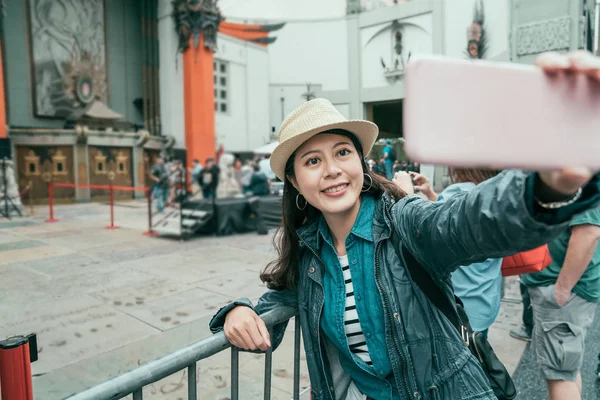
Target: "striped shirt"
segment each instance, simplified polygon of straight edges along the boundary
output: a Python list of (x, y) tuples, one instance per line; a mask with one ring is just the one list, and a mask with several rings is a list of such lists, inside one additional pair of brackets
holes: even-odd
[(338, 256), (338, 257), (342, 270), (345, 283), (346, 298), (345, 303), (344, 319), (345, 331), (349, 348), (352, 353), (353, 353), (369, 365), (372, 366), (372, 361), (368, 349), (365, 337), (362, 331), (359, 321), (358, 313), (357, 313), (351, 274), (349, 266), (348, 255)]

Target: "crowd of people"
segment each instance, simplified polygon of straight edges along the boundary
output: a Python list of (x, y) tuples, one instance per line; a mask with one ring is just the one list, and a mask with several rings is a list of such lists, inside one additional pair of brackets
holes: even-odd
[(414, 162), (407, 159), (401, 160), (398, 157), (395, 148), (392, 144), (391, 139), (385, 139), (386, 144), (383, 149), (382, 154), (378, 161), (372, 158), (367, 158), (367, 165), (370, 171), (374, 173), (385, 177), (390, 180), (391, 180), (396, 172), (404, 171), (407, 172), (420, 172), (420, 165), (418, 162)]
[(150, 172), (151, 179), (154, 183), (152, 192), (152, 196), (156, 201), (156, 208), (158, 212), (162, 212), (165, 207), (172, 207), (177, 208), (181, 199), (186, 193), (184, 182), (184, 167), (180, 160), (175, 159), (167, 162), (163, 155), (157, 156)]
[[(511, 399), (517, 396), (510, 378), (490, 349), (485, 336), (499, 313), (503, 259), (546, 245), (552, 260), (540, 270), (520, 277), (526, 312), (534, 311), (523, 328), (511, 334), (531, 342), (551, 400), (582, 399), (581, 371), (585, 339), (600, 301), (600, 173), (583, 168), (530, 172), (517, 170), (451, 169), (452, 184), (438, 195), (415, 163), (400, 172), (393, 147), (388, 142), (378, 163), (366, 159), (378, 137), (378, 127), (369, 121), (348, 121), (328, 100), (316, 99), (299, 106), (282, 124), (281, 142), (270, 158), (271, 169), (284, 184), (282, 225), (276, 237), (278, 256), (260, 275), (269, 289), (256, 304), (243, 297), (219, 309), (210, 322), (212, 332), (223, 332), (232, 345), (251, 352), (277, 348), (284, 336), (287, 321), (268, 330), (259, 315), (282, 305), (297, 308), (314, 399)], [(585, 75), (600, 82), (600, 59), (579, 53), (569, 56), (549, 55), (539, 58), (538, 65), (551, 75), (564, 72)]]
[[(150, 176), (153, 182), (153, 188), (152, 195), (156, 202), (156, 210), (161, 213), (165, 207), (179, 207), (180, 199), (187, 194), (186, 189), (183, 163), (177, 159), (168, 160), (163, 154), (157, 156), (150, 172)], [(265, 156), (258, 156), (243, 162), (236, 157), (233, 167), (233, 175), (241, 193), (248, 196), (265, 196), (270, 194), (270, 184), (278, 179), (269, 166), (269, 155)], [(222, 171), (214, 158), (210, 157), (205, 162), (203, 166), (200, 160), (195, 159), (189, 171), (192, 195), (201, 195), (203, 199), (211, 200), (216, 198), (220, 182)]]

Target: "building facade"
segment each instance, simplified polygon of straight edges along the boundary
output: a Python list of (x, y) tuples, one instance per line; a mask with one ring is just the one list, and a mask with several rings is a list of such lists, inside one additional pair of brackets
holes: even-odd
[[(48, 182), (134, 186), (146, 184), (148, 167), (153, 154), (172, 145), (173, 140), (161, 135), (158, 98), (158, 39), (156, 35), (156, 5), (150, 0), (100, 0), (64, 3), (47, 0), (6, 0), (4, 4), (2, 23), (2, 48), (6, 126), (16, 178), (20, 190), (29, 186), (27, 197), (36, 202), (48, 201)], [(53, 192), (55, 200), (64, 202), (100, 200), (108, 197), (106, 190), (60, 187)], [(132, 192), (117, 192), (117, 198), (132, 198)]]
[[(404, 68), (412, 56), (419, 54), (438, 54), (454, 57), (531, 63), (540, 52), (598, 48), (598, 0), (452, 0), (354, 0), (307, 0), (300, 2), (276, 0), (220, 1), (220, 12), (214, 0), (100, 0), (60, 2), (49, 0), (5, 0), (1, 29), (2, 60), (0, 116), (0, 150), (8, 145), (20, 190), (31, 184), (30, 195), (37, 201), (46, 201), (48, 182), (136, 186), (150, 184), (148, 174), (153, 158), (160, 152), (169, 151), (191, 163), (192, 157), (203, 161), (220, 149), (242, 155), (275, 139), (283, 118), (301, 103), (318, 96), (330, 99), (346, 118), (366, 118), (378, 124), (383, 138), (402, 139), (402, 102), (404, 98)], [(106, 191), (83, 188), (60, 188), (54, 195), (63, 202), (104, 199)], [(185, 37), (187, 17), (205, 8), (214, 30)], [(443, 184), (445, 168), (423, 167), (422, 171), (432, 178), (437, 188)], [(376, 145), (374, 158), (382, 148)]]
[[(270, 140), (268, 95), (269, 89), (269, 61), (268, 48), (264, 45), (229, 35), (221, 32), (217, 37), (217, 45), (214, 55), (213, 71), (215, 126), (215, 140), (217, 149), (222, 146), (225, 152), (245, 153), (263, 145)], [(159, 0), (158, 28), (160, 41), (160, 59), (161, 117), (163, 133), (173, 136), (175, 140), (175, 148), (184, 150), (186, 146), (184, 71), (183, 55), (178, 52), (178, 39), (175, 22), (172, 17), (172, 0)]]
[[(282, 27), (224, 23), (216, 1), (158, 0), (98, 0), (63, 2), (48, 0), (7, 0), (3, 3), (2, 36), (3, 81), (0, 144), (7, 156), (12, 157), (19, 192), (25, 192), (24, 201), (47, 202), (49, 182), (89, 185), (151, 186), (150, 169), (154, 159), (161, 152), (192, 162), (190, 157), (214, 157), (218, 148), (241, 154), (268, 143), (270, 136), (268, 94), (269, 71), (267, 45), (272, 42), (269, 33)], [(59, 202), (104, 200), (109, 194), (103, 189), (56, 187), (53, 196)], [(127, 199), (144, 193), (117, 192), (117, 197)], [(187, 27), (194, 32), (185, 36)], [(187, 42), (189, 49), (181, 48)]]
[[(594, 23), (597, 19), (594, 0), (552, 0), (543, 2), (532, 0), (452, 0), (410, 0), (406, 1), (366, 0), (333, 2), (320, 13), (318, 6), (313, 9), (313, 19), (307, 20), (289, 15), (267, 0), (260, 4), (271, 9), (271, 14), (288, 17), (286, 26), (269, 50), (271, 129), (278, 127), (284, 115), (305, 100), (308, 83), (316, 95), (330, 99), (347, 118), (366, 118), (379, 125), (382, 138), (402, 138), (402, 102), (404, 98), (403, 70), (411, 56), (418, 54), (436, 54), (460, 58), (481, 58), (493, 61), (506, 62), (532, 63), (537, 54), (547, 51), (566, 51), (578, 49), (592, 49), (594, 40)], [(423, 167), (423, 172), (432, 178), (438, 190), (444, 184), (446, 168)], [(261, 15), (261, 10), (255, 10), (249, 15)], [(381, 146), (375, 146), (375, 151), (381, 151)]]

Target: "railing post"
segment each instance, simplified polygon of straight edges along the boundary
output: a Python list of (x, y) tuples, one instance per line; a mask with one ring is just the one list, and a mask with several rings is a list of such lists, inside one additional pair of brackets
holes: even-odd
[(300, 390), (300, 337), (301, 331), (299, 314), (294, 317), (295, 321), (294, 332), (294, 373), (293, 400), (299, 400)]
[(58, 221), (59, 220), (54, 218), (53, 203), (53, 188), (54, 186), (52, 181), (51, 180), (48, 184), (48, 188), (49, 206), (49, 218), (44, 222), (49, 223), (53, 223)]
[(197, 398), (197, 392), (196, 369), (196, 363), (194, 363), (189, 366), (188, 367), (188, 400), (196, 400)]
[(111, 180), (109, 187), (110, 215), (110, 226), (106, 226), (106, 229), (119, 229), (117, 228), (119, 227), (114, 225), (114, 193), (113, 184)]
[(231, 347), (231, 400), (239, 400), (239, 351), (236, 347)]
[(142, 233), (146, 236), (155, 236), (158, 234), (153, 230), (152, 219), (152, 189), (151, 187), (147, 189), (147, 193), (148, 213), (148, 231)]
[[(269, 347), (265, 353), (265, 365), (264, 388), (264, 400), (271, 400), (271, 389), (272, 367), (272, 347)], [(272, 337), (272, 332), (269, 328), (269, 336)]]

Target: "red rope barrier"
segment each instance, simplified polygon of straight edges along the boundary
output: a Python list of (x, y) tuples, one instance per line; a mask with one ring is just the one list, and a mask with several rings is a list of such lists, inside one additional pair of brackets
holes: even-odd
[(110, 190), (112, 186), (112, 190), (129, 191), (145, 191), (149, 189), (145, 187), (133, 187), (123, 186), (101, 185), (78, 184), (66, 183), (61, 183), (55, 182), (52, 184), (56, 187), (79, 188), (97, 189), (101, 189)]
[(110, 226), (106, 226), (106, 229), (118, 229), (119, 227), (114, 225), (114, 190), (125, 191), (143, 191), (147, 193), (148, 199), (149, 221), (149, 231), (144, 233), (152, 236), (157, 233), (152, 230), (151, 213), (151, 192), (149, 188), (145, 187), (136, 187), (105, 185), (78, 184), (57, 182), (50, 182), (48, 185), (49, 211), (49, 218), (45, 222), (49, 223), (58, 221), (59, 220), (54, 218), (54, 207), (53, 195), (54, 187), (76, 188), (99, 189), (109, 190), (110, 203)]

